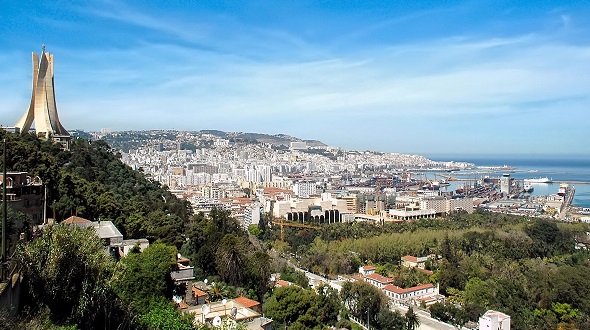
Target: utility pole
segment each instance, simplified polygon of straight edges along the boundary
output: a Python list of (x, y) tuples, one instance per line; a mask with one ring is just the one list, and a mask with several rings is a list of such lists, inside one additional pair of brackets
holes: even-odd
[(4, 280), (6, 278), (8, 269), (6, 269), (7, 265), (6, 246), (6, 230), (7, 214), (7, 210), (6, 189), (7, 191), (6, 182), (6, 149), (6, 140), (4, 137), (3, 144), (3, 177), (2, 181), (3, 193), (2, 199), (3, 203), (2, 231), (1, 244), (1, 253), (2, 257), (1, 264), (0, 280)]

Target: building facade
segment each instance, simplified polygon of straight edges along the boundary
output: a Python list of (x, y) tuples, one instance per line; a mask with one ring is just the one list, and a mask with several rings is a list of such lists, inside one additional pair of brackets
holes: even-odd
[[(33, 223), (31, 224), (41, 224), (44, 220), (44, 192), (42, 180), (38, 177), (33, 178), (26, 172), (6, 172), (6, 179), (4, 179), (3, 174), (0, 174), (0, 182), (3, 182), (6, 187), (7, 197), (7, 203), (10, 208), (15, 211), (24, 213), (30, 216)], [(20, 229), (23, 224), (15, 224), (16, 228)]]

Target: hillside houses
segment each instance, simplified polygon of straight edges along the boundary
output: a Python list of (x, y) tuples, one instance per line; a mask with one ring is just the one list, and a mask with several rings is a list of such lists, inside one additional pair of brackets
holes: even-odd
[(428, 306), (437, 302), (445, 301), (445, 297), (439, 293), (439, 287), (429, 283), (423, 284), (419, 284), (413, 287), (403, 288), (394, 285), (395, 278), (388, 277), (375, 273), (375, 266), (361, 266), (359, 269), (359, 274), (354, 276), (357, 280), (361, 280), (370, 284), (382, 290), (387, 297), (395, 304), (412, 305), (421, 306), (419, 305), (424, 305)]

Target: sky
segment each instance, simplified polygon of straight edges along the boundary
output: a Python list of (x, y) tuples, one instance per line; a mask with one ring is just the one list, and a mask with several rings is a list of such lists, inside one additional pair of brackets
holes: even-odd
[(590, 1), (514, 1), (492, 0), (462, 1), (374, 1), (318, 0), (276, 1), (205, 0), (147, 1), (108, 0), (86, 1), (0, 1), (0, 125), (13, 126), (27, 109), (31, 95), (31, 52), (40, 52), (42, 43), (55, 57), (55, 90), (60, 119), (65, 128), (89, 131), (162, 129), (193, 130), (210, 129), (290, 135), (348, 149), (425, 154), (551, 154), (590, 155), (587, 133), (590, 126)]

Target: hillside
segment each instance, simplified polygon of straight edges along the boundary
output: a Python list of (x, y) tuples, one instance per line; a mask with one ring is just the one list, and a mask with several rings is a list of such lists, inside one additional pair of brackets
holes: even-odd
[(217, 130), (186, 131), (164, 130), (150, 130), (148, 131), (130, 131), (112, 132), (104, 134), (96, 133), (91, 133), (94, 139), (100, 139), (105, 141), (115, 149), (127, 152), (131, 149), (136, 149), (140, 147), (151, 145), (159, 145), (161, 142), (164, 149), (175, 149), (180, 145), (182, 149), (207, 148), (211, 147), (215, 139), (225, 139), (237, 143), (263, 143), (272, 145), (275, 147), (288, 147), (291, 142), (306, 142), (308, 146), (315, 147), (326, 147), (326, 144), (317, 140), (306, 140), (283, 134), (279, 134), (273, 135), (261, 133), (235, 132), (225, 132)]
[(188, 202), (179, 200), (159, 183), (147, 180), (141, 172), (135, 171), (121, 162), (120, 155), (104, 141), (89, 142), (83, 139), (73, 139), (70, 151), (64, 151), (50, 142), (40, 140), (34, 135), (17, 135), (0, 131), (0, 139), (7, 138), (7, 171), (17, 171), (28, 172), (32, 177), (39, 176), (47, 188), (47, 197), (48, 217), (53, 217), (59, 222), (72, 215), (76, 215), (91, 220), (112, 220), (127, 238), (147, 237), (152, 240), (161, 239), (168, 244), (180, 246), (184, 223), (188, 221), (193, 214)]

